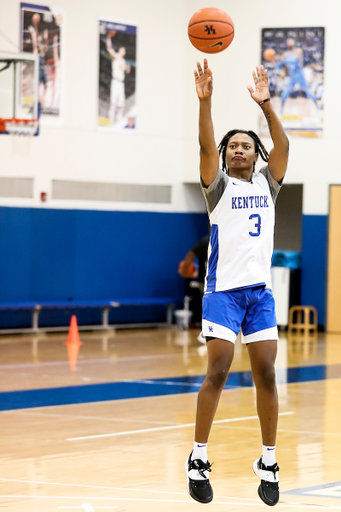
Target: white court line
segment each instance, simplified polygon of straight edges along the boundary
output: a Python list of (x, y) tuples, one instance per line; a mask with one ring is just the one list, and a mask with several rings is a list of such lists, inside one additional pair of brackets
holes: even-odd
[[(179, 386), (196, 387), (200, 388), (202, 386), (202, 382), (198, 383), (191, 383), (180, 381), (169, 381), (147, 380), (138, 380), (124, 379), (120, 382), (132, 383), (136, 383), (149, 384), (156, 385), (175, 386)], [(240, 386), (236, 386), (234, 387), (238, 387)]]
[[(193, 500), (176, 500), (156, 499), (138, 498), (108, 497), (94, 497), (56, 496), (43, 496), (39, 495), (35, 496), (31, 495), (0, 495), (0, 498), (21, 498), (28, 499), (26, 498), (35, 499), (63, 499), (94, 500), (102, 500), (131, 501), (165, 503), (185, 503), (197, 506), (197, 502)], [(320, 509), (327, 510), (341, 510), (340, 506), (311, 505), (291, 503), (289, 502), (279, 502), (275, 507), (283, 507), (315, 510)], [(212, 501), (209, 505), (229, 505), (259, 507), (264, 507), (264, 503), (260, 502), (256, 503), (235, 502), (229, 501), (225, 502), (221, 501)]]
[(163, 421), (148, 420), (144, 420), (139, 418), (130, 419), (124, 418), (112, 418), (93, 416), (63, 414), (39, 412), (33, 412), (29, 409), (21, 410), (5, 411), (8, 412), (24, 415), (29, 415), (47, 417), (60, 417), (66, 419), (66, 418), (75, 419), (84, 419), (113, 422), (113, 423), (118, 422), (125, 422), (155, 424), (160, 425), (169, 424), (169, 422)]
[[(86, 512), (95, 512), (94, 508), (89, 504), (82, 504), (82, 506), (72, 506), (74, 507), (66, 506), (59, 506), (56, 508), (61, 509), (82, 509)], [(115, 509), (119, 507), (115, 506), (96, 506), (96, 510), (99, 509)]]
[[(107, 357), (91, 359), (78, 359), (77, 365), (81, 364), (91, 364), (99, 362), (102, 363), (113, 363), (117, 364), (123, 361), (140, 360), (158, 359), (177, 358), (183, 358), (183, 354), (162, 354), (158, 355), (138, 356), (133, 356), (119, 357), (114, 359), (113, 357)], [(27, 368), (32, 368), (37, 369), (37, 363), (17, 363), (19, 364), (0, 365), (0, 370)], [(69, 361), (51, 361), (49, 362), (39, 362), (39, 368), (47, 366), (62, 366), (69, 365)]]
[[(339, 433), (325, 432), (303, 431), (299, 430), (281, 429), (277, 429), (277, 433), (280, 432), (285, 433), (304, 434), (322, 436), (329, 436), (327, 435), (334, 436), (341, 436), (341, 432)], [(229, 428), (233, 429), (250, 430), (259, 430), (259, 427), (253, 427), (235, 426), (237, 427), (232, 426)]]
[[(90, 439), (112, 437), (135, 434), (168, 430), (186, 428), (195, 426), (195, 423), (191, 423), (189, 424), (185, 424), (177, 425), (162, 427), (158, 427), (146, 429), (120, 432), (96, 435), (71, 438), (65, 439), (68, 441), (74, 441)], [(213, 421), (213, 424), (218, 424), (249, 420), (258, 419), (258, 415), (254, 416), (250, 416), (220, 420)], [(287, 412), (279, 413), (279, 416), (285, 416), (295, 414), (293, 411)]]

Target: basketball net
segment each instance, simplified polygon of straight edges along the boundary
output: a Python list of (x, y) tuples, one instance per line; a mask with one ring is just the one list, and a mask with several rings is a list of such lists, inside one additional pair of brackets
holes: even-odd
[(13, 153), (14, 155), (23, 156), (29, 156), (30, 152), (30, 147), (32, 138), (35, 134), (38, 128), (39, 124), (39, 119), (17, 119), (19, 118), (4, 119), (0, 118), (0, 132), (9, 134), (11, 136)]

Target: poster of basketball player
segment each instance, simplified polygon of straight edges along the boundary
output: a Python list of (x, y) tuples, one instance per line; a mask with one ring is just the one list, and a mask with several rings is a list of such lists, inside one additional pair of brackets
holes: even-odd
[[(313, 28), (271, 28), (262, 30), (262, 41), (261, 62), (268, 71), (270, 91), (274, 107), (279, 116), (285, 129), (289, 134), (307, 137), (319, 137), (323, 136), (324, 50), (325, 29), (321, 27)], [(260, 133), (262, 137), (268, 135), (267, 125), (264, 116), (260, 116)]]
[(63, 53), (61, 49), (62, 43), (62, 31), (65, 17), (61, 10), (45, 6), (25, 3), (21, 3), (21, 51), (35, 53), (39, 55), (39, 82), (38, 97), (40, 104), (41, 120), (42, 124), (60, 124), (61, 116), (61, 60)]
[(100, 129), (120, 131), (134, 130), (136, 126), (136, 70), (137, 66), (136, 59), (137, 26), (118, 22), (99, 20), (99, 77), (98, 100), (98, 126)]

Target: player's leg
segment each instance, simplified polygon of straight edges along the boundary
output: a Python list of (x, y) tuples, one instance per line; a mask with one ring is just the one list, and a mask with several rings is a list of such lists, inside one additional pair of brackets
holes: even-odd
[(111, 124), (115, 124), (116, 120), (116, 104), (115, 106), (116, 100), (116, 92), (115, 81), (113, 78), (111, 81), (110, 94), (110, 98), (109, 117), (111, 121)]
[(39, 101), (42, 109), (45, 105), (45, 93), (47, 81), (45, 58), (44, 58), (40, 56), (39, 61), (39, 78), (38, 95)]
[(308, 85), (305, 90), (304, 88), (303, 90), (308, 98), (310, 98), (316, 105), (318, 108), (318, 104), (316, 96), (309, 90)]
[(207, 341), (208, 364), (206, 377), (202, 385), (198, 395), (194, 446), (192, 451), (185, 463), (185, 470), (187, 477), (188, 492), (193, 499), (202, 503), (209, 503), (213, 498), (213, 491), (209, 479), (209, 474), (211, 466), (207, 459), (207, 444), (209, 435), (216, 410), (219, 402), (220, 396), (226, 382), (234, 353), (234, 343), (226, 340), (214, 338)]
[(117, 94), (115, 99), (116, 105), (116, 113), (117, 121), (119, 121), (123, 118), (125, 103), (125, 87), (124, 82), (118, 82), (117, 87)]
[(292, 92), (293, 90), (291, 87), (290, 83), (285, 89), (284, 88), (281, 94), (281, 114), (283, 113), (284, 107), (285, 102)]
[(262, 437), (262, 457), (254, 462), (253, 467), (255, 473), (262, 480), (258, 490), (258, 494), (265, 503), (271, 506), (276, 505), (279, 499), (278, 474), (278, 467), (275, 456), (278, 415), (278, 399), (274, 364), (277, 352), (277, 340), (266, 340), (248, 344), (248, 350), (251, 364), (253, 379), (255, 384), (257, 396), (257, 410), (260, 422)]
[(250, 359), (253, 378), (257, 393), (257, 410), (260, 422), (263, 444), (267, 446), (275, 446), (276, 440), (277, 421), (278, 415), (278, 402), (275, 373), (275, 369), (274, 365), (277, 352), (277, 340), (267, 340), (247, 344)]
[(265, 288), (250, 290), (250, 303), (242, 326), (244, 341), (247, 345), (251, 364), (252, 373), (257, 395), (257, 410), (260, 422), (262, 437), (262, 457), (254, 462), (253, 467), (255, 473), (262, 480), (257, 493), (267, 505), (274, 505), (279, 501), (278, 474), (278, 467), (275, 454), (278, 413), (278, 401), (275, 372), (275, 362), (277, 351), (277, 341), (278, 337), (274, 301), (272, 291)]
[(208, 365), (206, 376), (198, 395), (197, 406), (195, 434), (195, 441), (200, 444), (207, 443), (211, 427), (221, 394), (226, 382), (231, 364), (233, 359), (234, 351), (234, 343), (220, 339), (212, 339), (207, 342)]
[(213, 498), (213, 492), (209, 480), (210, 464), (207, 459), (207, 444), (210, 431), (221, 393), (224, 387), (232, 361), (234, 353), (234, 343), (245, 313), (243, 306), (243, 296), (237, 291), (232, 292), (216, 292), (203, 295), (203, 334), (207, 340), (208, 364), (207, 373), (198, 395), (195, 435), (193, 450), (185, 464), (185, 469), (187, 476), (188, 490), (192, 498), (202, 503), (209, 503)]

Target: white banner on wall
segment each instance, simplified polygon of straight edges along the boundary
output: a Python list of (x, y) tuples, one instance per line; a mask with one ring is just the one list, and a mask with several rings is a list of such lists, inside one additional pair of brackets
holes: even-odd
[[(319, 137), (323, 136), (324, 80), (324, 49), (325, 31), (323, 27), (311, 27), (307, 28), (270, 28), (262, 30), (262, 49), (261, 62), (268, 71), (270, 92), (275, 110), (279, 116), (285, 130), (290, 134), (308, 137)], [(268, 128), (264, 116), (260, 115), (260, 136), (268, 136)]]
[(136, 54), (137, 26), (116, 21), (104, 21), (102, 18), (99, 22), (99, 76), (98, 99), (98, 127), (104, 130), (127, 131), (127, 130), (134, 131), (136, 127), (136, 71), (137, 67)]
[(39, 55), (39, 83), (38, 98), (40, 103), (42, 124), (60, 124), (61, 116), (61, 60), (64, 54), (62, 50), (63, 32), (63, 28), (65, 17), (63, 11), (46, 6), (25, 3), (21, 3), (21, 20), (20, 41), (21, 51), (26, 52), (35, 53)]

